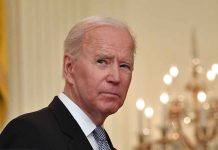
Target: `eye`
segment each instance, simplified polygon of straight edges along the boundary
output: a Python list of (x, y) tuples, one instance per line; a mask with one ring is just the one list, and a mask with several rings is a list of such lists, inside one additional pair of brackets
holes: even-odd
[(131, 71), (132, 69), (132, 67), (128, 64), (120, 64), (120, 68), (122, 68), (127, 69)]
[(102, 59), (98, 59), (97, 62), (97, 63), (102, 64), (106, 64), (106, 60)]

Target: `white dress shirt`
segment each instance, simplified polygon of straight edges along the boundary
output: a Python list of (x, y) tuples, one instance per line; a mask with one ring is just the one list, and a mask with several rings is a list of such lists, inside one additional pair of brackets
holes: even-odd
[(59, 98), (66, 107), (77, 122), (82, 130), (86, 136), (91, 145), (94, 150), (99, 150), (96, 140), (95, 140), (92, 132), (96, 127), (96, 126), (93, 122), (74, 102), (63, 93), (60, 93), (58, 96)]

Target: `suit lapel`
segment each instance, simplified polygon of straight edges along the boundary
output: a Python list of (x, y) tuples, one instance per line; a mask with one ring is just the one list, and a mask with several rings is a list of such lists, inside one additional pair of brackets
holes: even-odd
[(113, 146), (112, 142), (111, 141), (107, 132), (106, 133), (106, 129), (105, 131), (108, 143), (111, 149), (112, 150), (116, 150)]
[(49, 107), (52, 111), (53, 112), (62, 132), (71, 139), (69, 145), (69, 149), (88, 150), (92, 150), (92, 148), (87, 138), (76, 121), (64, 105), (57, 96), (53, 99), (53, 100), (49, 106)]

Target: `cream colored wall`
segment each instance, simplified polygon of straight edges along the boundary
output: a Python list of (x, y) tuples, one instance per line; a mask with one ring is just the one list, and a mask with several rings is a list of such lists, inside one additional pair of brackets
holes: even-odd
[[(177, 82), (181, 87), (189, 75), (191, 54), (190, 37), (190, 30), (193, 26), (197, 31), (199, 55), (204, 66), (208, 68), (211, 63), (218, 62), (218, 0), (212, 0), (133, 0), (40, 0), (7, 0), (8, 6), (9, 43), (10, 53), (10, 101), (8, 119), (9, 120), (20, 114), (36, 110), (48, 105), (54, 96), (60, 93), (63, 89), (62, 68), (63, 41), (67, 33), (73, 24), (84, 17), (92, 15), (105, 15), (117, 18), (125, 21), (132, 29), (135, 35), (137, 43), (137, 50), (133, 80), (124, 107), (116, 114), (108, 118), (105, 125), (116, 147), (121, 150), (130, 150), (136, 145), (137, 123), (137, 112), (135, 108), (135, 102), (137, 98), (142, 97), (146, 100), (146, 104), (155, 108), (155, 115), (153, 121), (153, 136), (157, 137), (159, 133), (158, 129), (160, 121), (159, 104), (159, 95), (164, 89), (162, 78), (172, 64), (176, 64), (181, 69), (181, 74), (182, 78)], [(214, 88), (218, 89), (217, 81)]]

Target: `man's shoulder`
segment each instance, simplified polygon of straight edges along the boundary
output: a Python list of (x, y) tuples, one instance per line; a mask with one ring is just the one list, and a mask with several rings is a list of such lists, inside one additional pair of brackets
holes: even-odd
[(49, 107), (45, 107), (39, 110), (23, 114), (17, 117), (12, 120), (6, 125), (6, 130), (7, 128), (14, 129), (19, 129), (17, 128), (27, 131), (29, 129), (40, 128), (42, 129), (47, 127), (45, 126), (52, 127), (51, 125), (52, 125), (56, 124), (56, 120), (53, 113), (52, 109), (48, 106)]
[(38, 120), (40, 121), (42, 119), (49, 118), (52, 114), (51, 109), (50, 111), (48, 107), (44, 107), (46, 108), (43, 108), (39, 110), (32, 112), (26, 113), (19, 116), (12, 120), (27, 121), (38, 121)]
[(54, 116), (52, 110), (48, 107), (46, 107), (42, 109), (37, 111), (24, 114), (17, 117), (10, 121), (3, 130), (1, 134), (0, 135), (0, 148), (7, 147), (7, 146), (28, 147), (40, 145), (45, 145), (47, 144), (43, 144), (46, 140), (53, 137), (53, 134), (59, 134), (60, 133), (59, 126)]
[(19, 148), (23, 148), (50, 149), (47, 147), (52, 147), (53, 142), (49, 142), (52, 141), (57, 141), (54, 137), (53, 135), (60, 135), (60, 131), (57, 123), (54, 116), (53, 115), (51, 110), (47, 107), (37, 111), (33, 112), (24, 114), (18, 117), (17, 117), (9, 122), (0, 135), (0, 149), (3, 148), (14, 148), (12, 147)]
[(47, 107), (37, 111), (24, 114), (17, 117), (10, 121), (6, 127), (13, 129), (25, 129), (27, 131), (29, 129), (33, 129), (37, 127), (37, 126), (41, 126), (46, 124), (46, 122), (50, 122), (48, 121), (52, 119), (52, 113)]
[[(42, 123), (43, 120), (43, 124), (52, 120), (53, 118), (54, 120), (54, 116), (52, 108), (50, 106), (51, 104), (50, 105), (39, 110), (23, 114), (13, 119), (10, 123), (31, 123), (35, 124), (39, 123), (37, 122)], [(54, 102), (55, 99), (57, 102), (57, 96), (56, 96), (51, 103), (55, 103)]]

